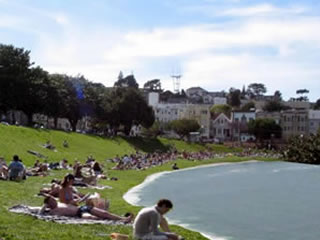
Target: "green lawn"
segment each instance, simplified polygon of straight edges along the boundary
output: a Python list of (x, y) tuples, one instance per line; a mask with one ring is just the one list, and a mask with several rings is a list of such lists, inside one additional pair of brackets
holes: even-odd
[[(206, 147), (198, 144), (190, 144), (175, 140), (169, 140), (161, 138), (157, 139), (131, 139), (119, 138), (111, 139), (87, 135), (57, 131), (39, 130), (21, 127), (9, 126), (0, 125), (0, 154), (9, 162), (14, 154), (18, 154), (23, 161), (27, 166), (31, 166), (37, 158), (33, 155), (27, 153), (27, 149), (39, 152), (48, 157), (48, 162), (54, 162), (59, 161), (64, 158), (68, 159), (72, 164), (75, 159), (85, 162), (87, 155), (93, 155), (99, 162), (103, 163), (108, 173), (108, 177), (117, 177), (119, 181), (100, 180), (99, 184), (112, 186), (112, 189), (98, 191), (103, 197), (108, 198), (111, 202), (110, 211), (119, 214), (123, 214), (126, 212), (133, 212), (136, 214), (140, 208), (132, 206), (123, 200), (122, 195), (132, 187), (139, 184), (149, 175), (154, 173), (171, 169), (171, 164), (161, 166), (142, 171), (119, 171), (109, 170), (113, 166), (104, 160), (115, 156), (133, 152), (137, 150), (141, 151), (150, 152), (157, 150), (165, 150), (174, 145), (179, 150), (194, 151), (198, 151), (206, 149)], [(30, 177), (25, 181), (20, 183), (5, 181), (0, 181), (0, 239), (11, 240), (32, 240), (46, 239), (50, 240), (89, 239), (108, 239), (105, 234), (116, 232), (131, 234), (132, 230), (131, 227), (123, 226), (89, 225), (66, 225), (41, 221), (29, 216), (21, 215), (8, 212), (7, 208), (17, 204), (23, 204), (37, 206), (42, 204), (42, 198), (35, 196), (39, 191), (43, 184), (48, 183), (54, 178), (62, 178), (66, 173), (66, 171), (51, 171), (50, 176), (44, 177)], [(244, 158), (230, 157), (223, 159), (214, 159), (206, 161), (195, 161), (179, 160), (177, 165), (181, 168), (185, 168), (205, 164), (219, 162), (236, 162), (250, 159)], [(198, 233), (187, 230), (177, 226), (172, 226), (172, 229), (189, 240), (197, 240), (206, 239)], [(39, 146), (49, 140), (57, 147), (57, 152), (45, 149)], [(219, 146), (211, 145), (212, 149), (218, 152), (240, 151), (240, 149), (228, 149), (220, 145)], [(64, 148), (62, 145), (63, 140), (69, 141), (69, 148)], [(275, 160), (273, 159), (262, 159), (265, 160)]]

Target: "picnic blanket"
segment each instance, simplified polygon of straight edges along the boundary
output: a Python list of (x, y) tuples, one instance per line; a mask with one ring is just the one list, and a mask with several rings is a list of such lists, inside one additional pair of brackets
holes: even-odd
[(107, 220), (100, 220), (86, 219), (75, 217), (55, 216), (57, 215), (41, 214), (39, 213), (40, 209), (40, 207), (32, 207), (24, 205), (17, 205), (10, 208), (9, 209), (10, 212), (21, 214), (29, 215), (42, 220), (47, 221), (51, 221), (62, 224), (94, 224), (115, 225), (131, 225), (129, 224), (125, 224), (119, 221)]

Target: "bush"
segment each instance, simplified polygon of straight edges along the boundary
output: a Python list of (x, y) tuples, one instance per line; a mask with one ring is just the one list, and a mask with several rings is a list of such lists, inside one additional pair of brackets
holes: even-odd
[(297, 136), (290, 139), (287, 150), (283, 153), (284, 157), (287, 161), (311, 164), (320, 164), (320, 134), (318, 133), (317, 135), (305, 136)]

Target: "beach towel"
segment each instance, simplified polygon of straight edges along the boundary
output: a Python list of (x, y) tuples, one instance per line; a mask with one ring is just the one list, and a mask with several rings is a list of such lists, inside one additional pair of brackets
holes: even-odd
[(125, 224), (119, 221), (105, 220), (101, 220), (85, 219), (76, 217), (72, 217), (58, 216), (46, 214), (40, 214), (39, 212), (41, 207), (32, 207), (24, 205), (17, 205), (10, 208), (9, 209), (10, 212), (21, 214), (29, 215), (41, 220), (48, 221), (52, 221), (61, 224), (94, 224), (115, 225), (131, 225), (129, 224)]

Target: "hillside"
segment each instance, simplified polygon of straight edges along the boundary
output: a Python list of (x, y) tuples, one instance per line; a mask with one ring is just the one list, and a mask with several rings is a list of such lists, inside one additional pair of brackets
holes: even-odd
[[(76, 133), (41, 129), (37, 129), (15, 126), (6, 126), (0, 124), (0, 155), (4, 156), (7, 161), (11, 160), (14, 154), (18, 154), (23, 161), (27, 166), (31, 166), (38, 157), (27, 152), (29, 150), (37, 152), (47, 157), (48, 162), (61, 161), (64, 157), (72, 164), (76, 158), (82, 162), (91, 154), (99, 161), (103, 161), (117, 155), (121, 156), (125, 154), (133, 153), (137, 150), (145, 152), (161, 151), (165, 151), (174, 146), (177, 150), (182, 151), (198, 152), (206, 149), (203, 145), (188, 143), (182, 141), (165, 139), (166, 138), (150, 139), (134, 138), (134, 139), (118, 137), (112, 139), (103, 137)], [(211, 145), (212, 150), (219, 152), (234, 151), (234, 149), (228, 149), (220, 145)], [(45, 148), (41, 146), (49, 140), (56, 148), (56, 152)], [(69, 143), (69, 147), (65, 148), (62, 144), (65, 139)]]
[[(113, 189), (98, 190), (102, 197), (109, 199), (111, 203), (110, 211), (119, 214), (127, 212), (137, 213), (140, 207), (131, 206), (123, 200), (122, 195), (132, 187), (140, 183), (149, 175), (158, 172), (171, 170), (171, 163), (141, 171), (132, 170), (122, 171), (111, 170), (113, 163), (106, 163), (106, 159), (119, 155), (131, 153), (137, 150), (147, 152), (159, 151), (165, 150), (173, 146), (180, 151), (200, 151), (206, 148), (200, 144), (189, 144), (178, 140), (158, 139), (128, 139), (120, 137), (112, 139), (96, 136), (58, 131), (0, 125), (0, 155), (5, 157), (8, 164), (14, 154), (18, 154), (22, 159), (25, 165), (30, 166), (39, 158), (26, 151), (32, 150), (47, 156), (48, 162), (55, 162), (65, 158), (71, 163), (76, 159), (84, 162), (88, 155), (92, 155), (104, 165), (104, 170), (108, 177), (117, 177), (119, 181), (100, 180), (99, 185), (109, 185)], [(32, 217), (10, 213), (7, 208), (19, 204), (23, 204), (31, 206), (42, 206), (43, 198), (36, 196), (40, 189), (54, 178), (60, 179), (68, 172), (64, 170), (52, 171), (48, 177), (29, 177), (26, 181), (20, 182), (0, 181), (0, 240), (13, 240), (20, 239), (24, 240), (45, 239), (51, 240), (88, 239), (107, 239), (106, 234), (117, 232), (131, 234), (132, 228), (128, 226), (82, 225), (64, 225), (37, 220)], [(242, 161), (247, 159), (235, 158), (215, 159), (204, 161), (177, 160), (179, 167), (183, 168), (222, 161)], [(191, 240), (206, 240), (200, 234), (172, 225), (173, 230)], [(56, 146), (57, 152), (46, 149), (40, 146), (48, 141)], [(222, 146), (209, 146), (218, 152), (234, 151), (239, 149), (228, 149)], [(62, 147), (63, 140), (68, 140), (69, 148)], [(79, 189), (84, 193), (94, 191), (87, 189)]]

